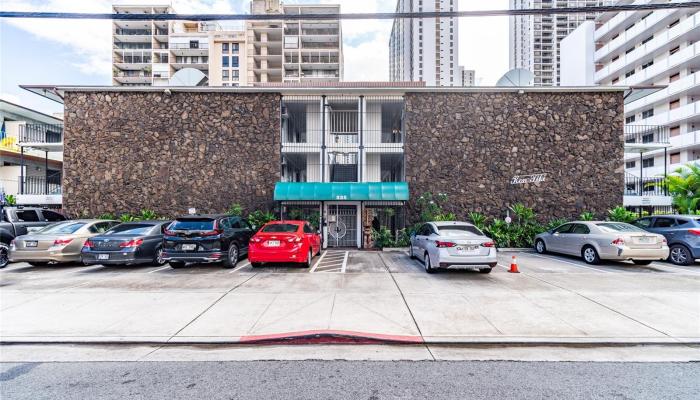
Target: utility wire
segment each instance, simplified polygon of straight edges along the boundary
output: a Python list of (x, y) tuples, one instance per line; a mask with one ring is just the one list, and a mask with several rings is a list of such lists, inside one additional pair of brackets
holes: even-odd
[(689, 1), (687, 2), (640, 4), (629, 4), (625, 5), (551, 8), (468, 11), (424, 12), (355, 13), (301, 14), (170, 14), (166, 13), (144, 14), (98, 13), (31, 12), (23, 11), (0, 11), (0, 18), (99, 19), (148, 21), (153, 20), (177, 20), (200, 21), (235, 20), (248, 20), (252, 21), (267, 20), (327, 20), (348, 19), (352, 20), (373, 19), (398, 19), (447, 18), (497, 16), (541, 15), (572, 14), (656, 10), (677, 9), (700, 9), (700, 1)]

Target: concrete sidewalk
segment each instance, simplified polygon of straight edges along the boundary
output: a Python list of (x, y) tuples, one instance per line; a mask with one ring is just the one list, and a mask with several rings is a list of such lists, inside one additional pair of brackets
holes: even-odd
[[(307, 270), (284, 268), (254, 270), (248, 265), (233, 271), (209, 266), (174, 270), (149, 267), (81, 267), (37, 268), (13, 265), (0, 273), (0, 342), (5, 343), (255, 343), (286, 342), (292, 337), (306, 343), (331, 342), (387, 342), (444, 344), (508, 343), (513, 344), (669, 344), (700, 343), (700, 272), (667, 269), (623, 269), (618, 265), (597, 267), (600, 271), (579, 266), (575, 260), (518, 253), (522, 274), (508, 274), (502, 266), (489, 275), (459, 271), (429, 275), (403, 253), (350, 252), (345, 273), (311, 273)], [(503, 254), (504, 266), (511, 255)]]

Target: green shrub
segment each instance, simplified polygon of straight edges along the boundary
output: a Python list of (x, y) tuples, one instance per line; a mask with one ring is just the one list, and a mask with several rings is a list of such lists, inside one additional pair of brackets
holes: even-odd
[(456, 218), (455, 213), (443, 211), (443, 205), (447, 200), (447, 195), (443, 193), (438, 193), (435, 197), (432, 193), (428, 192), (418, 197), (417, 204), (419, 210), (420, 222), (443, 221), (455, 220)]
[(247, 215), (247, 219), (254, 229), (259, 229), (266, 223), (275, 220), (276, 216), (272, 213), (268, 211), (256, 210)]
[(121, 214), (118, 219), (122, 222), (131, 222), (140, 220), (137, 217), (127, 213), (123, 213), (125, 214)]
[(97, 215), (97, 219), (106, 220), (116, 220), (117, 218), (114, 214), (110, 213), (105, 213), (98, 216)]
[(147, 209), (143, 209), (145, 210), (141, 210), (141, 211), (137, 218), (138, 220), (142, 220), (146, 221), (151, 220), (156, 220), (161, 218), (159, 216), (155, 211)]
[(10, 206), (15, 206), (16, 204), (16, 198), (15, 196), (10, 194), (6, 194), (4, 197), (5, 205)]
[(608, 211), (608, 219), (612, 221), (630, 223), (634, 221), (637, 218), (635, 213), (627, 210), (623, 206), (618, 206), (613, 209)]
[(582, 221), (592, 221), (595, 219), (595, 215), (593, 213), (589, 212), (584, 212), (580, 214), (579, 219)]
[(227, 215), (235, 216), (239, 216), (239, 217), (243, 215), (243, 207), (238, 203), (232, 203), (226, 212)]
[(486, 219), (485, 215), (482, 214), (477, 212), (469, 212), (468, 214), (469, 218), (474, 225), (479, 229), (483, 231), (486, 227)]
[(384, 227), (381, 227), (379, 231), (372, 229), (371, 233), (371, 237), (374, 242), (374, 246), (380, 248), (393, 247), (395, 242), (391, 231)]

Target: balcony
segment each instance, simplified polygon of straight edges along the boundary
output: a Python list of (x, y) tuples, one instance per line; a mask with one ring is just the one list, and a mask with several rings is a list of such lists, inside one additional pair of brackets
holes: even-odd
[(46, 176), (31, 176), (19, 177), (18, 181), (19, 185), (19, 194), (16, 196), (18, 205), (62, 205), (62, 195), (61, 174), (54, 174)]
[(670, 206), (672, 202), (672, 197), (668, 195), (664, 183), (664, 177), (645, 177), (641, 178), (625, 172), (624, 186), (623, 206)]
[(19, 134), (18, 147), (28, 147), (34, 149), (50, 152), (63, 150), (63, 124), (23, 124), (19, 126)]
[(176, 56), (208, 56), (209, 52), (209, 44), (201, 42), (185, 43), (173, 43), (169, 43), (169, 47), (172, 53)]
[(625, 142), (625, 151), (630, 152), (641, 153), (670, 147), (669, 132), (668, 127), (655, 125), (626, 125), (624, 134)]
[(147, 71), (139, 70), (131, 70), (129, 71), (119, 71), (114, 74), (114, 80), (120, 83), (133, 84), (147, 84), (152, 82), (152, 73)]
[(628, 115), (631, 113), (638, 113), (644, 110), (660, 104), (668, 103), (670, 98), (677, 98), (688, 95), (689, 92), (697, 93), (700, 89), (700, 72), (696, 72), (668, 84), (666, 88), (657, 91), (625, 105), (625, 111)]
[(120, 28), (116, 29), (114, 34), (116, 35), (123, 36), (144, 36), (149, 35), (149, 36), (153, 34), (153, 31), (149, 29), (129, 29)]
[(631, 126), (638, 125), (662, 125), (667, 126), (678, 125), (685, 122), (691, 121), (696, 121), (700, 120), (700, 100), (680, 107), (675, 109), (666, 111), (645, 119), (643, 120), (643, 124), (628, 124)]

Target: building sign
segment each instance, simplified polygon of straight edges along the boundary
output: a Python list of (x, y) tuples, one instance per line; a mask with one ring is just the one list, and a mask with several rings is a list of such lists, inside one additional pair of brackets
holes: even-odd
[(546, 173), (538, 173), (540, 174), (521, 175), (517, 175), (512, 178), (510, 182), (511, 185), (515, 185), (531, 183), (535, 183), (544, 182), (546, 179)]

